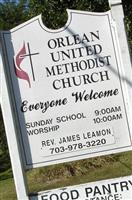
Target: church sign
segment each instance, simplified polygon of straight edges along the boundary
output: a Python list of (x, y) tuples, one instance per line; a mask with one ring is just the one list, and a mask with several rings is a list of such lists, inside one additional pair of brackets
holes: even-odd
[(84, 184), (73, 186), (72, 186), (65, 188), (56, 189), (42, 192), (38, 193), (39, 194), (35, 196), (35, 195), (31, 197), (31, 200), (128, 200), (132, 199), (132, 176), (127, 176), (129, 177), (123, 177), (119, 178), (111, 179)]
[(10, 31), (3, 31), (1, 34), (2, 41), (3, 57), (5, 61), (4, 72), (6, 75), (6, 82), (13, 96), (20, 132), (20, 141), (26, 168), (36, 167), (59, 163), (119, 152), (131, 149), (132, 145), (130, 129), (129, 105), (125, 86), (122, 80), (122, 65), (115, 24), (109, 11), (104, 13), (93, 13), (80, 11), (68, 10), (68, 20), (64, 27), (56, 30), (47, 29), (42, 22), (40, 15), (18, 26)]

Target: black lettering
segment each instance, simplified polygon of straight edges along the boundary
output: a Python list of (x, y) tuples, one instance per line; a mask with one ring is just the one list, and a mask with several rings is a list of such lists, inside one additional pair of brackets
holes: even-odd
[(52, 49), (55, 49), (57, 47), (57, 43), (55, 39), (50, 39), (48, 42), (48, 47)]

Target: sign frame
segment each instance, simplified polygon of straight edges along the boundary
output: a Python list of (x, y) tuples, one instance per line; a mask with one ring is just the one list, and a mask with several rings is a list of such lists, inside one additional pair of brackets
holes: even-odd
[[(10, 156), (15, 184), (16, 189), (17, 197), (19, 200), (29, 200), (28, 193), (28, 188), (24, 164), (20, 147), (19, 138), (18, 140), (17, 134), (19, 129), (18, 128), (16, 125), (16, 120), (17, 120), (14, 114), (15, 114), (13, 110), (12, 104), (9, 95), (8, 87), (7, 87), (5, 74), (3, 70), (4, 70), (2, 65), (1, 70), (1, 102), (2, 112), (4, 120), (7, 120), (5, 124), (6, 135), (7, 139)], [(4, 63), (7, 60), (2, 60), (3, 56), (1, 51), (0, 54), (0, 61)], [(1, 48), (1, 43), (0, 45), (0, 50)]]
[[(53, 155), (50, 160), (49, 158), (45, 161), (43, 157), (43, 161), (39, 161), (40, 157), (38, 161), (29, 161), (31, 156), (31, 160), (32, 160), (32, 151), (31, 154), (28, 159), (28, 156), (26, 155), (26, 151), (29, 151), (28, 155), (29, 154), (30, 154), (30, 150), (27, 150), (25, 146), (25, 139), (26, 135), (22, 134), (23, 129), (22, 128), (21, 122), (19, 118), (19, 113), (17, 107), (17, 103), (15, 98), (15, 94), (13, 90), (13, 85), (12, 81), (10, 77), (10, 70), (5, 69), (5, 74), (7, 75), (7, 79), (6, 80), (9, 86), (9, 97), (13, 103), (12, 105), (14, 116), (15, 114), (16, 126), (20, 128), (19, 129), (18, 137), (20, 137), (20, 143), (22, 150), (24, 163), (26, 168), (32, 168), (44, 166), (52, 164), (55, 164), (56, 162), (60, 163), (77, 160), (103, 155), (107, 155), (111, 153), (118, 153), (124, 151), (128, 151), (132, 149), (132, 141), (131, 137), (130, 130), (131, 123), (128, 123), (128, 120), (130, 120), (130, 118), (129, 107), (128, 109), (129, 104), (128, 95), (125, 88), (126, 87), (125, 82), (123, 85), (121, 82), (122, 77), (120, 77), (120, 73), (123, 74), (123, 69), (119, 69), (119, 65), (123, 66), (121, 62), (120, 53), (117, 53), (121, 51), (120, 50), (117, 37), (115, 30), (115, 25), (112, 19), (109, 11), (101, 14), (99, 13), (93, 13), (93, 14), (89, 12), (81, 11), (68, 10), (69, 17), (68, 20), (68, 24), (71, 20), (71, 14), (82, 14), (82, 16), (87, 14), (87, 16), (93, 15), (93, 17), (96, 16), (105, 16), (108, 22), (107, 23), (109, 22), (109, 27), (112, 40), (112, 44), (114, 49), (114, 55), (116, 58), (117, 71), (113, 71), (115, 70), (110, 65), (110, 70), (115, 73), (118, 77), (118, 81), (120, 85), (121, 90), (121, 94), (123, 101), (122, 105), (123, 103), (124, 114), (126, 118), (127, 127), (128, 131), (127, 138), (129, 134), (129, 143), (131, 143), (131, 146), (130, 144), (125, 146), (125, 145), (121, 147), (114, 146), (110, 148), (110, 147), (103, 149), (97, 150), (92, 152), (90, 151), (89, 153), (85, 151), (81, 152), (81, 156), (79, 151), (78, 156), (75, 151), (72, 155), (69, 156), (65, 155), (62, 159), (62, 156), (57, 157), (59, 156), (56, 154), (53, 159)], [(17, 27), (10, 31), (13, 33), (19, 30), (25, 26), (35, 22), (41, 24), (42, 22), (40, 16), (38, 16)], [(2, 32), (1, 36), (2, 38), (2, 45), (5, 53), (4, 57), (8, 57), (7, 54), (6, 45), (7, 45), (5, 40), (7, 35), (10, 35), (10, 32)], [(60, 32), (67, 27), (64, 27), (60, 30), (54, 31), (52, 30), (53, 33)], [(5, 67), (9, 65), (9, 61), (7, 59)], [(122, 89), (124, 92), (125, 90), (126, 99), (123, 95)], [(69, 26), (67, 29), (70, 30)], [(117, 62), (117, 58), (120, 58), (118, 60)], [(45, 158), (48, 157), (47, 155)], [(82, 145), (85, 146), (87, 145)], [(30, 146), (29, 149), (31, 148)]]
[[(29, 200), (27, 183), (26, 180), (25, 168), (22, 155), (22, 152), (21, 152), (19, 140), (17, 136), (18, 129), (16, 121), (17, 122), (16, 112), (14, 111), (14, 107), (12, 104), (8, 95), (8, 93), (10, 90), (9, 85), (7, 88), (6, 81), (7, 77), (5, 77), (5, 75), (3, 72), (4, 69), (2, 67), (1, 73), (2, 73), (1, 77), (1, 81), (2, 95), (1, 94), (2, 103), (1, 103), (3, 114), (4, 120), (5, 120), (9, 119), (5, 125), (7, 136), (8, 143), (10, 154), (15, 182), (18, 200)], [(119, 38), (121, 44), (122, 37), (125, 45), (125, 48), (127, 51), (125, 54), (122, 54), (123, 59), (124, 59), (128, 60), (129, 64), (128, 68), (130, 73), (131, 71), (131, 67), (130, 57), (128, 52), (128, 48), (127, 42), (125, 34), (123, 34), (121, 38)], [(120, 19), (116, 16), (116, 12), (113, 11), (113, 7), (114, 3), (113, 1), (112, 8), (113, 16), (117, 24), (120, 20), (121, 22), (121, 28), (122, 26), (124, 31), (123, 18), (124, 16), (122, 11), (122, 7), (121, 5), (120, 10), (121, 14), (120, 17), (123, 17), (119, 20)], [(2, 52), (3, 61), (4, 65), (7, 65), (4, 52)], [(119, 9), (119, 5), (116, 4), (115, 6), (117, 10)], [(12, 137), (10, 133), (11, 131), (14, 139), (12, 141)], [(124, 49), (124, 47), (121, 45), (121, 49), (125, 50)], [(111, 1), (108, 2), (111, 3)], [(117, 30), (120, 31), (120, 29)], [(11, 93), (10, 96), (12, 96)], [(130, 97), (130, 92), (129, 94)], [(129, 60), (128, 58), (129, 56)], [(130, 91), (130, 87), (129, 90)]]
[[(67, 198), (67, 200), (81, 200), (104, 199), (110, 199), (117, 200), (115, 199), (122, 200), (120, 199), (127, 200), (131, 200), (132, 196), (132, 190), (131, 191), (132, 185), (132, 176), (124, 176), (126, 177), (121, 177), (117, 178), (104, 180), (100, 181), (92, 182), (87, 183), (78, 185), (70, 186), (63, 188), (59, 188), (51, 190), (39, 192), (39, 193), (35, 195), (31, 195), (31, 200), (47, 200), (62, 199), (62, 200)], [(128, 195), (131, 195), (129, 199), (129, 197)]]

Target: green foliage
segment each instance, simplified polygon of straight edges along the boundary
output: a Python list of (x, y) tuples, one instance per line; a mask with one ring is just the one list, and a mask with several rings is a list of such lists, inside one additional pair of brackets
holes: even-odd
[(1, 109), (0, 112), (0, 172), (4, 172), (2, 171), (6, 170), (10, 168), (9, 155), (7, 144), (5, 132), (4, 128), (4, 124), (3, 123)]
[(128, 42), (130, 47), (131, 55), (132, 53), (132, 1), (128, 0), (123, 0), (123, 4), (125, 16), (125, 21), (126, 29), (128, 37)]
[(96, 11), (94, 12), (101, 11), (99, 12), (104, 11), (108, 9), (108, 5), (107, 1), (99, 0), (72, 0), (74, 1), (66, 0), (57, 0), (59, 1), (51, 0), (38, 1), (36, 0), (31, 0), (29, 4), (29, 15), (32, 17), (42, 13), (43, 19), (44, 24), (49, 28), (53, 29), (57, 29), (58, 28), (63, 27), (67, 20), (67, 14), (66, 9), (71, 9), (89, 11)]
[(3, 1), (3, 3), (0, 3), (0, 29), (6, 30), (7, 29), (12, 29), (10, 28), (14, 27), (19, 24), (27, 20), (27, 13), (28, 15), (26, 4), (27, 1), (21, 0), (20, 0), (18, 4), (17, 1)]
[(6, 137), (4, 131), (4, 126), (3, 122), (1, 108), (0, 111), (0, 147), (1, 151), (3, 151), (7, 149), (6, 141)]
[(8, 179), (13, 177), (12, 171), (11, 168), (7, 167), (9, 168), (5, 171), (4, 169), (4, 172), (0, 173), (0, 180), (3, 180)]
[(35, 180), (38, 182), (48, 182), (54, 180), (59, 180), (63, 178), (61, 177), (67, 178), (79, 176), (85, 176), (90, 171), (100, 169), (105, 166), (112, 165), (112, 163), (118, 162), (120, 158), (119, 154), (118, 156), (113, 155), (115, 156), (109, 156), (105, 157), (105, 156), (94, 158), (86, 159), (84, 160), (71, 162), (62, 164), (49, 166), (42, 168), (40, 168), (29, 171), (28, 175), (28, 179), (29, 177), (30, 181), (35, 182)]
[(34, 0), (27, 1), (25, 0), (20, 0), (19, 2), (15, 1), (8, 1), (6, 0), (2, 2), (4, 3), (0, 3), (0, 29), (10, 29), (23, 22), (37, 15), (42, 14), (44, 23), (47, 27), (54, 29), (56, 29), (62, 27), (66, 23), (67, 19), (67, 14), (66, 9), (72, 9), (90, 11), (101, 12), (107, 10), (108, 10), (108, 5), (107, 1), (99, 0), (72, 0), (74, 1), (68, 0), (57, 0), (59, 1), (53, 0), (38, 0), (40, 1)]

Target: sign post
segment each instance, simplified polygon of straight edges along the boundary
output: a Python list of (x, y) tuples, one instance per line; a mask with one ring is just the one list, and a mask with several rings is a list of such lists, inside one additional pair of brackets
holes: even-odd
[[(127, 92), (121, 76), (124, 76), (118, 41), (115, 24), (111, 16), (111, 12), (99, 13), (92, 13), (81, 11), (68, 10), (68, 20), (65, 26), (58, 30), (51, 30), (44, 26), (40, 15), (13, 29), (9, 32), (5, 31), (1, 33), (2, 41), (2, 46), (4, 50), (4, 59), (6, 56), (7, 62), (5, 72), (8, 76), (6, 80), (9, 85), (10, 93), (17, 117), (20, 134), (19, 134), (23, 156), (26, 168), (38, 167), (52, 164), (65, 162), (114, 153), (131, 150), (132, 146), (131, 135), (131, 119)], [(34, 31), (35, 39), (33, 36)]]
[(132, 101), (132, 71), (131, 60), (128, 45), (126, 33), (124, 22), (124, 14), (122, 4), (122, 0), (109, 0), (109, 4), (111, 9), (113, 19), (115, 20), (117, 28), (117, 32), (119, 40), (119, 43), (121, 51), (121, 55), (124, 68), (125, 74), (125, 76), (121, 78), (125, 80), (123, 81), (126, 81), (128, 91), (130, 100), (131, 103)]
[[(27, 189), (28, 191), (25, 172), (23, 158), (22, 160), (22, 155), (20, 151), (20, 146), (19, 139), (17, 135), (19, 131), (19, 129), (20, 128), (16, 127), (16, 122), (17, 120), (14, 114), (12, 103), (10, 98), (9, 97), (8, 88), (6, 84), (6, 79), (3, 67), (1, 66), (2, 67), (1, 72), (1, 95), (1, 105), (3, 113), (3, 118), (6, 119), (5, 127), (7, 140), (9, 149), (11, 162), (12, 164), (12, 168), (14, 179), (16, 190), (16, 192), (18, 200), (29, 200)], [(0, 59), (4, 56), (0, 55), (2, 56)]]

